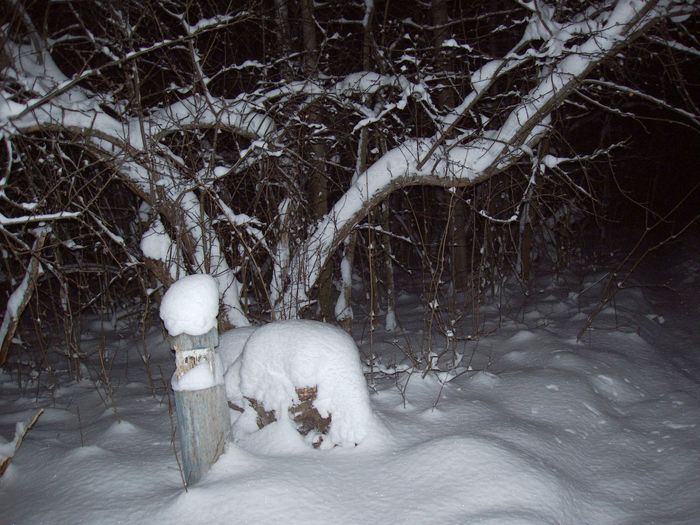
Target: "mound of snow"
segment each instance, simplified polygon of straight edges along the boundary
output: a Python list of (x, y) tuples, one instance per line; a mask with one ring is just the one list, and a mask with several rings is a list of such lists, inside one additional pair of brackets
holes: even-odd
[(183, 333), (191, 335), (202, 335), (206, 333), (217, 325), (217, 317), (219, 305), (219, 292), (216, 280), (212, 276), (205, 274), (197, 274), (183, 277), (172, 285), (165, 294), (162, 300), (160, 308), (160, 316), (170, 336), (174, 337)]
[[(353, 339), (341, 329), (323, 323), (312, 321), (291, 320), (272, 323), (257, 329), (246, 342), (240, 361), (240, 367), (232, 367), (231, 372), (239, 372), (241, 395), (256, 400), (277, 414), (286, 414), (292, 405), (299, 402), (296, 389), (317, 386), (317, 396), (313, 404), (322, 417), (331, 416), (330, 428), (323, 445), (355, 446), (365, 438), (372, 421), (372, 415), (367, 387), (361, 365), (358, 349)], [(231, 381), (227, 377), (227, 392), (231, 394)]]
[(238, 359), (242, 352), (246, 342), (250, 336), (256, 329), (256, 327), (250, 326), (231, 329), (220, 334), (217, 352), (220, 357), (224, 373), (228, 372), (230, 368)]

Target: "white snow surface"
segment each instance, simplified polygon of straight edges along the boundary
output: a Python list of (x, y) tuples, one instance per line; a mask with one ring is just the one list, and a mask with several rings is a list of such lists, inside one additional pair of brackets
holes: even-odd
[[(325, 445), (355, 446), (363, 441), (373, 423), (367, 387), (361, 365), (359, 351), (353, 339), (341, 329), (321, 322), (300, 320), (290, 320), (271, 323), (258, 329), (248, 338), (242, 354), (240, 367), (234, 372), (230, 382), (240, 381), (240, 391), (243, 396), (254, 399), (263, 404), (267, 410), (275, 410), (276, 414), (286, 414), (293, 403), (300, 402), (295, 389), (316, 386), (318, 390), (314, 406), (323, 418), (331, 414), (331, 422), (328, 436), (324, 440)], [(290, 431), (295, 432), (290, 425)]]
[(224, 381), (222, 371), (222, 365), (218, 355), (215, 352), (213, 357), (214, 361), (213, 366), (206, 361), (201, 362), (178, 378), (177, 374), (173, 374), (171, 381), (171, 385), (174, 391), (186, 391), (203, 390), (218, 385), (223, 385)]
[[(473, 321), (469, 313), (453, 326), (457, 368), (450, 369), (451, 349), (439, 363), (444, 372), (421, 375), (396, 348), (420, 350), (424, 313), (416, 291), (398, 293), (396, 313), (402, 328), (394, 335), (375, 330), (371, 346), (364, 318), (356, 319), (354, 336), (364, 356), (375, 355), (369, 399), (379, 431), (371, 427), (361, 445), (315, 450), (295, 437), (284, 422), (238, 437), (200, 483), (184, 491), (173, 450), (167, 383), (175, 364), (157, 326), (142, 340), (131, 332), (83, 333), (82, 344), (87, 357), (102, 344), (107, 355), (115, 355), (109, 392), (100, 381), (73, 382), (59, 372), (53, 389), (45, 389), (48, 373), (18, 387), (16, 372), (0, 372), (0, 444), (13, 438), (16, 425), (44, 407), (44, 415), (27, 435), (0, 483), (0, 522), (10, 524), (216, 524), (221, 523), (346, 525), (361, 523), (441, 524), (636, 524), (697, 525), (700, 514), (700, 339), (697, 328), (700, 323), (700, 243), (693, 244), (684, 258), (663, 256), (638, 279), (643, 283), (661, 282), (667, 286), (623, 290), (578, 343), (575, 336), (601, 296), (604, 273), (539, 275), (527, 300), (506, 290), (507, 306), (486, 303), (478, 312), (481, 338), (468, 340)], [(288, 357), (267, 348), (265, 342), (284, 343), (284, 350), (305, 354), (303, 342), (312, 340), (313, 352), (336, 352), (337, 342), (349, 351), (338, 358), (352, 360), (349, 339), (335, 331), (285, 323), (259, 329), (245, 328), (223, 334), (218, 351), (228, 380), (253, 349), (261, 354), (249, 364), (257, 379), (251, 382), (274, 401), (283, 401), (275, 387), (263, 387), (273, 371), (304, 379), (325, 375), (322, 369), (294, 371)], [(436, 355), (446, 350), (448, 342), (437, 333), (432, 342)], [(144, 345), (150, 354), (151, 382), (141, 361)], [(99, 364), (86, 359), (86, 371), (99, 378)], [(264, 371), (262, 355), (283, 359)], [(232, 419), (241, 427), (245, 418), (232, 410)], [(406, 369), (394, 377), (381, 373)]]
[(217, 317), (219, 306), (219, 292), (217, 282), (213, 277), (207, 274), (196, 274), (183, 277), (172, 285), (165, 294), (162, 300), (160, 308), (160, 316), (169, 334), (174, 337), (183, 333), (191, 335), (202, 335), (208, 332), (217, 325)]

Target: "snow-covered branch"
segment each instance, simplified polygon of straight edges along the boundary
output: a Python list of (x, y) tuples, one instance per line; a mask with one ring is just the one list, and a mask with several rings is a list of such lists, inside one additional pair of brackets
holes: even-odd
[(28, 215), (16, 217), (7, 217), (0, 212), (0, 225), (4, 226), (19, 225), (41, 222), (49, 222), (57, 220), (72, 219), (80, 216), (82, 212), (74, 212), (63, 211), (59, 212), (46, 214)]
[[(441, 136), (432, 139), (410, 140), (385, 154), (364, 172), (335, 204), (328, 214), (320, 221), (291, 261), (291, 282), (283, 298), (281, 311), (293, 318), (307, 302), (309, 293), (329, 257), (353, 227), (376, 205), (395, 189), (415, 185), (434, 185), (448, 187), (473, 185), (513, 165), (548, 131), (551, 114), (590, 73), (599, 64), (628, 45), (633, 38), (665, 16), (674, 2), (644, 2), (637, 0), (621, 0), (604, 4), (608, 7), (595, 20), (577, 27), (576, 33), (581, 35), (586, 27), (585, 41), (570, 46), (563, 54), (560, 47), (553, 47), (561, 57), (553, 62), (537, 85), (526, 94), (497, 129), (489, 130), (461, 145), (435, 148), (435, 142), (442, 140)], [(557, 39), (560, 32), (551, 30), (551, 23), (549, 29), (537, 31), (540, 38)], [(463, 110), (464, 100), (455, 112), (457, 118)], [(478, 80), (476, 90), (466, 98), (479, 96)], [(498, 62), (494, 61), (488, 69), (498, 70)], [(534, 15), (541, 20), (542, 11)], [(491, 81), (494, 74), (484, 76)], [(418, 161), (426, 155), (427, 161)]]
[[(0, 128), (6, 136), (52, 130), (71, 132), (83, 137), (85, 147), (93, 154), (112, 161), (118, 171), (137, 193), (155, 203), (164, 201), (162, 212), (180, 232), (191, 251), (191, 262), (197, 271), (211, 271), (219, 281), (224, 305), (231, 322), (236, 325), (247, 324), (238, 297), (239, 284), (221, 251), (220, 239), (210, 236), (210, 219), (200, 213), (200, 201), (192, 192), (182, 191), (190, 185), (186, 174), (188, 170), (182, 159), (160, 141), (166, 134), (191, 129), (214, 127), (231, 130), (240, 135), (251, 138), (262, 138), (274, 131), (274, 122), (248, 103), (194, 95), (155, 111), (145, 118), (127, 115), (106, 98), (78, 85), (86, 74), (68, 80), (47, 52), (41, 59), (28, 46), (16, 45), (8, 38), (5, 45), (6, 53), (17, 61), (6, 73), (10, 78), (37, 95), (37, 99), (19, 101), (16, 95), (5, 90), (0, 93)], [(10, 217), (0, 214), (0, 225), (5, 226), (78, 217), (79, 212), (61, 212)], [(120, 246), (125, 242), (93, 214), (92, 218), (99, 229)], [(108, 113), (104, 105), (113, 107)]]
[[(431, 24), (419, 23), (413, 9), (386, 5), (381, 33), (371, 0), (328, 14), (326, 6), (305, 0), (302, 19), (293, 18), (282, 0), (270, 11), (249, 0), (232, 12), (177, 0), (127, 12), (117, 3), (84, 5), (64, 0), (66, 23), (45, 25), (40, 36), (30, 8), (2, 31), (2, 84), (0, 88), (0, 134), (6, 145), (1, 157), (5, 169), (0, 184), (0, 226), (15, 246), (31, 246), (26, 224), (54, 221), (54, 234), (69, 257), (89, 257), (86, 250), (72, 251), (72, 234), (77, 230), (118, 250), (104, 250), (124, 268), (147, 266), (163, 285), (188, 273), (206, 272), (216, 276), (228, 323), (247, 324), (247, 315), (293, 317), (314, 300), (317, 283), (319, 303), (329, 303), (330, 265), (337, 248), (377, 204), (398, 188), (427, 185), (445, 188), (468, 188), (512, 168), (508, 203), (490, 210), (488, 201), (466, 203), (452, 198), (449, 210), (436, 211), (451, 230), (457, 211), (474, 222), (500, 221), (503, 228), (522, 220), (543, 184), (558, 183), (566, 194), (594, 196), (561, 170), (560, 163), (586, 161), (611, 151), (602, 145), (590, 156), (548, 145), (567, 140), (565, 122), (586, 122), (579, 112), (602, 106), (622, 112), (594, 93), (603, 87), (673, 111), (697, 127), (700, 121), (691, 100), (681, 109), (673, 98), (628, 88), (606, 78), (591, 80), (591, 71), (618, 54), (623, 68), (627, 46), (651, 27), (676, 24), (673, 38), (649, 37), (691, 57), (696, 40), (684, 31), (686, 17), (698, 11), (696, 5), (679, 0), (606, 0), (563, 4), (546, 0), (513, 2), (505, 11), (486, 13), (471, 8), (458, 14), (447, 1)], [(382, 220), (352, 237), (375, 251), (374, 234), (381, 235), (389, 258), (392, 219), (388, 202)], [(349, 291), (356, 263), (344, 253), (341, 271)], [(413, 243), (429, 269), (437, 266), (424, 255), (430, 248)], [(534, 178), (546, 168), (555, 170), (561, 177)], [(335, 24), (347, 25), (351, 39), (334, 32)], [(304, 39), (290, 39), (289, 29), (300, 30)], [(521, 168), (533, 170), (525, 188)], [(106, 20), (91, 20), (95, 13), (110, 13)], [(28, 193), (22, 185), (39, 177)], [(557, 110), (566, 101), (575, 112)], [(114, 185), (119, 204), (110, 203)], [(355, 249), (354, 241), (343, 248), (348, 253)]]
[(651, 103), (659, 107), (670, 111), (687, 119), (693, 124), (700, 127), (700, 115), (699, 115), (678, 107), (664, 100), (644, 92), (638, 89), (633, 89), (629, 87), (621, 85), (617, 83), (605, 80), (587, 79), (584, 84), (611, 89), (629, 96), (638, 98)]
[[(236, 16), (219, 17), (203, 21), (202, 25), (188, 26), (189, 32), (182, 37), (163, 40), (152, 45), (128, 52), (122, 57), (117, 58), (94, 68), (89, 68), (70, 78), (65, 77), (56, 66), (47, 51), (43, 47), (40, 54), (37, 48), (33, 54), (40, 65), (48, 64), (52, 65), (46, 71), (49, 77), (53, 77), (54, 83), (49, 89), (42, 89), (41, 97), (28, 103), (19, 113), (10, 117), (10, 120), (20, 119), (32, 113), (55, 98), (60, 97), (67, 93), (89, 78), (97, 76), (109, 68), (122, 67), (128, 62), (135, 60), (141, 57), (190, 40), (205, 32), (228, 27), (240, 21), (248, 16), (248, 12), (243, 12)], [(38, 47), (38, 43), (33, 37), (33, 44)], [(21, 45), (16, 50), (21, 50)], [(13, 50), (9, 48), (6, 52)], [(10, 41), (6, 36), (5, 40)], [(19, 60), (23, 60), (20, 55)]]
[(20, 317), (32, 296), (41, 267), (39, 260), (39, 254), (43, 247), (50, 230), (48, 227), (43, 227), (36, 230), (35, 234), (36, 236), (30, 255), (30, 259), (23, 278), (19, 285), (14, 289), (7, 302), (2, 323), (0, 326), (0, 367), (4, 364), (8, 355), (8, 351), (18, 325)]

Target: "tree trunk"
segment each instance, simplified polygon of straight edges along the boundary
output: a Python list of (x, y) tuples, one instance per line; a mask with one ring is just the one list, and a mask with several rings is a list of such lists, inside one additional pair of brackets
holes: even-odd
[[(187, 486), (197, 483), (223, 453), (226, 443), (230, 440), (231, 425), (224, 384), (218, 383), (206, 388), (191, 390), (177, 388), (174, 392), (178, 426), (177, 428), (182, 458), (184, 479)], [(214, 349), (218, 344), (218, 329), (214, 328), (206, 334), (195, 336), (182, 333), (174, 338), (171, 343), (176, 355), (177, 368), (175, 372), (175, 378), (179, 379), (197, 365), (208, 364), (213, 378), (222, 375), (221, 362)]]
[[(328, 179), (325, 162), (327, 155), (326, 147), (323, 143), (311, 138), (310, 142), (309, 177), (308, 188), (311, 217), (315, 220), (321, 219), (328, 212)], [(318, 73), (318, 62), (319, 54), (313, 10), (314, 10), (313, 0), (301, 0), (301, 14), (304, 48), (304, 72), (309, 79), (316, 77)], [(321, 270), (317, 284), (318, 311), (319, 317), (323, 320), (330, 320), (334, 318), (334, 306), (332, 300), (333, 291), (332, 286), (333, 269), (332, 260), (329, 258)], [(309, 109), (308, 121), (312, 124), (322, 122), (321, 114), (315, 102)]]
[[(291, 53), (291, 45), (289, 19), (288, 8), (288, 0), (275, 0), (276, 20), (278, 31), (277, 37), (278, 37), (279, 46), (284, 56), (289, 56)], [(292, 69), (288, 60), (284, 60), (282, 64), (282, 70), (285, 77), (291, 80), (292, 76)]]
[[(336, 319), (345, 331), (351, 333), (353, 320), (352, 297), (352, 272), (357, 241), (357, 233), (353, 231), (344, 241), (343, 256), (341, 263), (341, 288), (340, 295), (336, 304)], [(370, 55), (372, 39), (372, 32), (374, 13), (374, 2), (366, 2), (365, 7), (364, 27), (362, 53), (363, 70), (370, 71)], [(353, 181), (366, 169), (368, 152), (369, 134), (367, 127), (363, 127), (360, 132), (355, 170)], [(363, 95), (363, 103), (367, 105), (369, 101), (368, 95)]]
[[(466, 206), (461, 197), (462, 191), (449, 194), (449, 205), (453, 208), (450, 214), (450, 220), (448, 226), (449, 231), (450, 267), (452, 283), (455, 290), (462, 290), (466, 288), (468, 275), (467, 264), (466, 229)], [(450, 73), (453, 69), (453, 60), (447, 55), (448, 51), (441, 46), (449, 36), (447, 23), (449, 23), (448, 0), (433, 0), (432, 5), (433, 24), (435, 28), (434, 35), (435, 50), (438, 54), (436, 70), (443, 73), (445, 83), (451, 77)], [(438, 92), (437, 103), (439, 108), (448, 110), (454, 108), (456, 104), (455, 90), (447, 86)]]
[[(384, 264), (384, 286), (386, 298), (385, 330), (392, 333), (396, 328), (397, 324), (395, 308), (395, 288), (393, 268), (393, 257), (391, 240), (391, 236), (384, 234), (382, 240), (382, 248)], [(390, 213), (391, 208), (390, 203), (391, 199), (387, 199), (381, 206), (381, 227), (384, 232), (391, 232)]]

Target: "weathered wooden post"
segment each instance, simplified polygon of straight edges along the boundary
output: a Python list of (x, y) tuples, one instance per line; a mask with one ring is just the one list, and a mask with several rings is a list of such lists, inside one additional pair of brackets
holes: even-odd
[(176, 370), (172, 379), (177, 414), (178, 430), (185, 481), (188, 486), (198, 482), (223, 452), (226, 444), (230, 437), (231, 428), (223, 378), (222, 366), (215, 349), (218, 345), (218, 334), (216, 326), (216, 314), (218, 310), (218, 290), (215, 280), (207, 275), (193, 275), (181, 279), (170, 288), (163, 298), (160, 314), (170, 335), (171, 347), (175, 350)]

